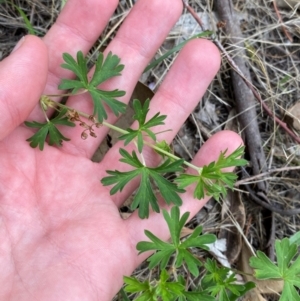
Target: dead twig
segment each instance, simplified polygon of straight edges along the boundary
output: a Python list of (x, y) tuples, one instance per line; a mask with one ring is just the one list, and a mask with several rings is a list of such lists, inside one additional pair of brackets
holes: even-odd
[(203, 31), (205, 30), (203, 23), (195, 11), (189, 6), (188, 1), (189, 0), (182, 0), (184, 5), (189, 12), (197, 22)]
[[(248, 83), (250, 78), (249, 70), (246, 68), (245, 63), (241, 56), (236, 56), (234, 60), (230, 58), (229, 61), (238, 72), (232, 72), (232, 78), (237, 106), (238, 111), (240, 112), (239, 117), (240, 122), (245, 131), (246, 139), (246, 143), (250, 157), (254, 174), (256, 175), (266, 171), (267, 165), (266, 167), (265, 156), (262, 148), (262, 144), (256, 119), (255, 102), (253, 98), (253, 93), (247, 87), (245, 81), (246, 78)], [(230, 0), (225, 1), (216, 1), (216, 7), (222, 21), (224, 21), (226, 30), (231, 38), (231, 43), (238, 46), (241, 42), (242, 35), (240, 29), (236, 27), (235, 17), (232, 9)], [(259, 191), (267, 191), (267, 184), (265, 181), (261, 181), (257, 184)], [(188, 6), (187, 1), (182, 0), (184, 4), (190, 12), (194, 10)], [(231, 57), (227, 53), (225, 49), (221, 47), (221, 51), (226, 54), (227, 58)], [(215, 43), (218, 47), (222, 46), (221, 43)], [(196, 20), (200, 25), (203, 23), (199, 23), (198, 17)], [(197, 14), (192, 13), (193, 17)]]
[(253, 176), (244, 178), (236, 182), (234, 186), (237, 187), (241, 185), (249, 183), (249, 181), (254, 181), (259, 179), (259, 178), (267, 176), (271, 174), (272, 173), (277, 173), (285, 171), (285, 172), (295, 170), (300, 170), (300, 166), (293, 166), (291, 167), (285, 167), (273, 169), (270, 169), (269, 171)]
[(214, 40), (214, 42), (219, 49), (220, 49), (227, 59), (229, 63), (233, 68), (236, 73), (243, 79), (245, 83), (252, 92), (255, 97), (261, 105), (266, 113), (282, 128), (283, 128), (286, 133), (289, 134), (292, 139), (299, 144), (300, 144), (300, 137), (299, 137), (291, 130), (289, 128), (285, 122), (284, 122), (275, 115), (265, 103), (262, 99), (259, 93), (249, 80), (247, 79), (239, 68), (218, 40)]
[[(269, 211), (277, 213), (281, 215), (290, 216), (296, 215), (300, 213), (300, 209), (289, 209), (285, 210), (277, 208), (270, 204), (269, 200), (267, 198), (264, 194), (259, 194), (259, 195), (250, 188), (250, 185), (246, 184), (244, 184), (246, 189), (248, 192), (252, 200), (256, 203), (264, 208), (269, 210)], [(267, 202), (262, 200), (260, 197), (261, 197), (266, 200), (267, 200)]]
[[(239, 67), (231, 57), (226, 50), (222, 45), (217, 39), (212, 39), (215, 44), (226, 58), (228, 62), (234, 70), (243, 80), (249, 89), (250, 89), (257, 100), (263, 108), (266, 113), (273, 119), (274, 119), (277, 124), (296, 142), (300, 145), (300, 137), (297, 136), (293, 131), (288, 128), (287, 124), (277, 117), (269, 108), (264, 102), (261, 97), (259, 93), (249, 80), (247, 79), (242, 71)], [(198, 16), (192, 8), (187, 4), (187, 0), (183, 0), (183, 3), (187, 9), (192, 15), (198, 23), (202, 29), (202, 26), (203, 28), (202, 22)], [(221, 1), (220, 5), (224, 4), (225, 2), (226, 1)], [(230, 7), (230, 11), (232, 14), (232, 10)], [(224, 23), (226, 27), (226, 22), (224, 22)]]
[[(236, 46), (236, 49), (239, 48), (240, 53), (235, 53), (234, 58), (229, 61), (234, 62), (234, 69), (231, 74), (235, 97), (237, 109), (239, 113), (238, 119), (245, 133), (245, 140), (252, 165), (252, 170), (255, 175), (265, 172), (267, 168), (259, 129), (257, 121), (257, 116), (255, 106), (255, 100), (252, 91), (245, 82), (245, 78), (252, 87), (250, 73), (246, 65), (245, 59), (246, 55), (243, 49), (243, 37), (230, 0), (224, 1), (219, 0), (215, 2), (217, 11), (220, 20), (225, 22), (225, 29), (231, 44)], [(260, 191), (267, 191), (267, 181), (260, 181), (256, 184)], [(225, 51), (227, 59), (229, 54)], [(217, 43), (218, 46), (221, 46), (221, 43)], [(235, 71), (239, 69), (239, 73)]]
[(279, 11), (278, 10), (277, 5), (275, 0), (273, 0), (273, 4), (274, 8), (275, 11), (279, 21), (282, 25), (282, 28), (284, 33), (291, 43), (293, 42), (293, 39), (285, 26), (283, 25), (282, 18)]

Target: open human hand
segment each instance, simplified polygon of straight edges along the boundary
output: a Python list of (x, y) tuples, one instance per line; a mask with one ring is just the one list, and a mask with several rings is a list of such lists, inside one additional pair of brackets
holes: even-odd
[[(99, 138), (82, 141), (79, 127), (64, 130), (64, 134), (72, 139), (59, 148), (46, 145), (43, 152), (31, 148), (25, 140), (33, 133), (23, 125), (24, 120), (43, 120), (37, 103), (41, 94), (58, 94), (57, 86), (61, 78), (69, 76), (68, 72), (60, 67), (63, 52), (74, 54), (79, 50), (87, 52), (101, 33), (118, 4), (117, 0), (69, 0), (57, 21), (42, 40), (32, 36), (25, 37), (11, 55), (0, 63), (0, 239), (1, 243), (0, 256), (0, 300), (77, 301), (94, 300), (109, 301), (121, 287), (123, 275), (129, 275), (144, 260), (146, 255), (138, 255), (135, 247), (138, 241), (145, 240), (144, 229), (149, 230), (163, 239), (168, 239), (168, 230), (161, 214), (151, 213), (148, 220), (140, 220), (135, 212), (127, 221), (121, 218), (118, 209), (127, 197), (135, 188), (133, 184), (121, 193), (110, 196), (108, 187), (103, 187), (99, 180), (106, 175), (106, 169), (118, 169), (118, 146), (113, 147), (100, 164), (89, 161), (100, 141), (106, 137), (106, 130), (101, 128), (97, 134)], [(106, 85), (113, 88), (117, 87), (127, 92), (122, 101), (127, 102), (142, 72), (182, 12), (181, 0), (139, 0), (106, 50), (118, 55), (125, 66), (121, 76), (110, 80)], [(204, 40), (194, 40), (186, 45), (175, 62), (165, 80), (152, 100), (150, 112), (167, 114), (166, 128), (174, 129), (159, 136), (170, 142), (199, 100), (217, 71), (220, 63), (219, 52), (211, 42)], [(228, 131), (219, 133), (206, 142), (194, 159), (194, 163), (200, 166), (216, 159), (222, 149), (231, 152), (242, 143), (238, 135)], [(207, 200), (194, 200), (191, 191), (182, 195), (183, 202), (182, 211), (191, 211), (191, 216), (197, 213)], [(86, 96), (76, 96), (68, 99), (68, 105), (85, 112), (91, 112), (91, 105)], [(109, 115), (109, 121), (113, 123), (114, 117)], [(147, 160), (151, 160), (151, 152)]]

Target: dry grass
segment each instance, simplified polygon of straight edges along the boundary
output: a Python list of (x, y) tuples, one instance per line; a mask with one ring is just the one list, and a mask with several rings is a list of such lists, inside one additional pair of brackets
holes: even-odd
[[(233, 5), (239, 16), (240, 24), (244, 37), (244, 43), (247, 53), (245, 61), (250, 69), (253, 83), (261, 95), (263, 99), (277, 116), (283, 119), (288, 109), (300, 100), (299, 90), (300, 42), (300, 20), (299, 11), (291, 8), (277, 8), (282, 19), (280, 22), (272, 1), (236, 0)], [(259, 126), (268, 169), (282, 168), (282, 171), (270, 173), (268, 177), (269, 190), (268, 197), (274, 205), (284, 209), (300, 208), (300, 188), (299, 183), (300, 169), (289, 170), (289, 167), (295, 167), (300, 166), (300, 147), (264, 113), (258, 102), (256, 106)], [(243, 135), (243, 129), (239, 129), (233, 114), (235, 105), (230, 78), (230, 68), (224, 58), (220, 71), (194, 113), (184, 126), (174, 145), (177, 152), (187, 159), (193, 156), (209, 135), (221, 130), (226, 126), (232, 129), (237, 129)], [(28, 32), (24, 20), (9, 1), (0, 1), (0, 60), (8, 55), (17, 41)], [(61, 9), (61, 1), (57, 0), (22, 0), (16, 0), (12, 2), (23, 10), (37, 33), (41, 36), (45, 34), (55, 20)], [(252, 202), (247, 195), (243, 193), (242, 198), (246, 208), (246, 236), (255, 248), (264, 244), (266, 240), (266, 233), (262, 219), (261, 208)], [(188, 13), (183, 12), (183, 16), (157, 53), (158, 57), (182, 41), (201, 31), (200, 27)], [(206, 29), (216, 30), (218, 39), (225, 44), (227, 39), (223, 31), (217, 28), (217, 19), (214, 12), (212, 0), (190, 0), (189, 4), (197, 12), (204, 23)], [(219, 205), (212, 201), (210, 205), (203, 209), (192, 221), (191, 225), (202, 223), (207, 231), (217, 234), (222, 225)], [(114, 35), (118, 25), (133, 6), (133, 0), (121, 1), (114, 17), (93, 48), (91, 53), (103, 46), (107, 45)], [(287, 216), (275, 214), (275, 237), (280, 238), (288, 236), (300, 230), (300, 222), (299, 215)], [(142, 76), (141, 81), (155, 89), (158, 87), (176, 56), (172, 55), (153, 69)], [(150, 273), (145, 266), (137, 270), (135, 275), (142, 279), (151, 278), (155, 272)], [(229, 55), (236, 45), (227, 45)], [(196, 285), (197, 279), (191, 279), (189, 283), (192, 287)], [(189, 145), (188, 149), (181, 146)], [(269, 300), (276, 300), (275, 296)]]

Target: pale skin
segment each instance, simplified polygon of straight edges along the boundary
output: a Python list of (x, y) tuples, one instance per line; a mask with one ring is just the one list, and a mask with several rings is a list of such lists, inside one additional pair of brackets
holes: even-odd
[[(91, 163), (90, 158), (107, 131), (102, 128), (97, 133), (99, 138), (84, 141), (80, 138), (81, 128), (63, 129), (63, 133), (73, 139), (59, 148), (46, 146), (43, 152), (31, 148), (25, 140), (32, 135), (32, 130), (24, 127), (23, 120), (44, 120), (37, 102), (41, 94), (58, 94), (57, 85), (62, 77), (67, 77), (71, 74), (60, 67), (63, 52), (75, 54), (79, 49), (86, 53), (101, 33), (119, 1), (114, 0), (69, 0), (56, 23), (42, 40), (28, 35), (16, 51), (0, 63), (0, 268), (0, 300), (77, 301), (110, 301), (121, 287), (123, 275), (129, 275), (150, 254), (138, 255), (135, 247), (138, 241), (145, 240), (144, 230), (148, 229), (163, 239), (169, 239), (168, 231), (161, 214), (151, 213), (149, 219), (141, 221), (135, 213), (125, 221), (120, 217), (118, 209), (127, 197), (135, 188), (136, 182), (111, 198), (108, 187), (103, 187), (99, 181), (105, 174), (105, 170), (123, 168), (118, 161), (118, 145), (111, 149), (101, 163)], [(139, 0), (106, 51), (111, 51), (121, 57), (121, 62), (126, 66), (122, 76), (111, 80), (105, 84), (105, 88), (118, 88), (128, 92), (122, 99), (126, 103), (140, 75), (182, 12), (181, 0)], [(218, 70), (220, 63), (220, 53), (210, 41), (196, 40), (187, 44), (181, 52), (166, 78), (151, 102), (150, 116), (158, 111), (168, 115), (165, 128), (174, 130), (160, 135), (159, 139), (171, 140), (198, 102)], [(227, 131), (219, 133), (206, 142), (194, 159), (193, 163), (200, 166), (216, 159), (221, 151), (227, 149), (229, 153), (242, 144), (241, 138), (235, 133)], [(191, 189), (181, 196), (183, 201), (182, 211), (190, 211), (193, 217), (209, 199), (193, 200)], [(70, 98), (67, 104), (87, 113), (91, 112), (91, 103), (83, 96)], [(146, 152), (146, 162), (153, 163), (153, 152)], [(108, 120), (112, 122), (116, 119), (111, 115)]]

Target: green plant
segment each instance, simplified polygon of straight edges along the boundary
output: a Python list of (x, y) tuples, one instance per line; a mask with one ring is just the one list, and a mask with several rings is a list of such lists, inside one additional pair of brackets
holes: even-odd
[(182, 241), (180, 239), (180, 235), (183, 227), (187, 221), (189, 216), (188, 212), (184, 213), (180, 219), (180, 212), (178, 206), (173, 206), (169, 215), (166, 210), (163, 210), (164, 219), (166, 220), (171, 236), (171, 242), (169, 243), (161, 240), (149, 231), (145, 231), (146, 236), (153, 242), (139, 242), (137, 245), (137, 250), (141, 253), (148, 251), (156, 251), (155, 254), (148, 258), (149, 264), (149, 268), (152, 269), (160, 263), (160, 268), (165, 269), (172, 255), (175, 253), (174, 266), (178, 268), (185, 264), (190, 272), (196, 277), (199, 275), (199, 271), (198, 267), (202, 265), (200, 261), (192, 255), (190, 249), (195, 247), (205, 249), (203, 250), (208, 250), (207, 244), (215, 242), (216, 236), (207, 234), (199, 236), (202, 231), (202, 227), (198, 226), (186, 240)]
[[(287, 300), (299, 301), (300, 299), (299, 290), (298, 292), (296, 288), (300, 289), (300, 256), (295, 257), (298, 253), (298, 247), (297, 243), (291, 242), (287, 237), (282, 240), (277, 240), (275, 243), (275, 248), (277, 259), (277, 264), (273, 263), (262, 251), (258, 251), (256, 257), (250, 257), (250, 264), (255, 270), (255, 277), (262, 280), (269, 279), (282, 279), (284, 283), (283, 291), (279, 300), (282, 301), (289, 301)], [(296, 259), (293, 261), (291, 260)]]
[[(143, 106), (139, 100), (133, 100), (134, 115), (133, 119), (138, 122), (138, 129), (129, 128), (124, 130), (106, 122), (107, 115), (105, 103), (116, 116), (125, 112), (126, 105), (115, 98), (125, 95), (125, 91), (116, 89), (111, 91), (102, 90), (98, 86), (110, 78), (121, 75), (124, 65), (120, 64), (120, 58), (110, 52), (106, 57), (101, 53), (98, 58), (92, 78), (89, 80), (88, 73), (87, 60), (79, 50), (75, 60), (71, 55), (63, 53), (64, 62), (61, 67), (72, 71), (76, 75), (76, 79), (62, 79), (59, 89), (71, 91), (64, 96), (87, 93), (91, 95), (94, 107), (93, 116), (77, 111), (61, 103), (53, 101), (49, 96), (43, 95), (39, 101), (47, 123), (25, 122), (27, 126), (40, 129), (33, 136), (27, 139), (32, 147), (38, 147), (43, 151), (45, 140), (50, 145), (61, 145), (63, 141), (70, 140), (60, 132), (57, 125), (74, 126), (74, 121), (84, 128), (81, 138), (85, 139), (89, 136), (96, 137), (94, 127), (106, 126), (121, 133), (120, 140), (124, 140), (124, 145), (134, 142), (137, 146), (138, 154), (134, 151), (130, 154), (124, 149), (120, 149), (121, 157), (120, 161), (129, 165), (134, 169), (124, 172), (116, 171), (106, 171), (109, 175), (101, 180), (103, 185), (112, 185), (111, 194), (121, 191), (131, 180), (137, 177), (141, 179), (139, 188), (132, 204), (132, 210), (138, 208), (140, 218), (146, 218), (149, 214), (149, 203), (154, 211), (159, 212), (157, 198), (152, 191), (153, 184), (157, 186), (160, 193), (167, 204), (181, 205), (182, 201), (179, 194), (184, 192), (185, 187), (197, 183), (194, 194), (195, 198), (200, 199), (207, 195), (214, 196), (217, 200), (222, 195), (226, 195), (225, 185), (232, 189), (237, 177), (235, 173), (221, 171), (226, 167), (232, 167), (245, 165), (246, 161), (240, 158), (244, 150), (242, 146), (226, 157), (226, 151), (221, 153), (217, 161), (203, 167), (196, 166), (177, 157), (168, 151), (167, 144), (163, 141), (157, 141), (157, 134), (151, 129), (158, 125), (163, 125), (167, 116), (157, 113), (147, 121), (150, 100), (146, 100)], [(143, 155), (143, 149), (146, 144), (163, 157), (162, 163), (157, 167), (153, 168), (146, 165)], [(179, 173), (184, 171), (184, 164), (196, 171), (197, 175), (187, 174), (182, 174), (173, 182), (168, 181), (162, 174), (173, 172)], [(47, 115), (47, 108), (53, 108), (58, 111), (58, 115), (51, 119)], [(81, 118), (87, 119), (93, 123), (90, 125)]]
[(120, 161), (125, 163), (135, 168), (132, 170), (127, 172), (113, 171), (107, 171), (107, 173), (111, 175), (100, 180), (104, 186), (116, 184), (109, 193), (114, 194), (118, 191), (122, 191), (125, 185), (129, 183), (134, 178), (139, 176), (141, 178), (139, 187), (133, 201), (131, 207), (133, 210), (138, 207), (140, 217), (143, 218), (148, 217), (149, 213), (149, 203), (154, 211), (159, 212), (159, 208), (156, 195), (154, 194), (151, 182), (152, 179), (157, 186), (162, 197), (163, 197), (167, 204), (173, 203), (180, 206), (182, 202), (178, 194), (185, 191), (183, 189), (179, 189), (176, 185), (162, 176), (168, 172), (178, 172), (182, 171), (182, 160), (178, 160), (172, 163), (169, 158), (156, 168), (151, 168), (144, 165), (138, 158), (136, 152), (133, 151), (131, 155), (124, 149), (120, 149), (120, 153), (122, 157)]
[[(171, 208), (170, 214), (165, 210), (163, 210), (164, 219), (166, 220), (171, 236), (171, 242), (165, 242), (161, 240), (149, 231), (145, 230), (145, 234), (149, 238), (151, 242), (144, 241), (137, 244), (137, 250), (141, 253), (149, 251), (157, 251), (152, 256), (148, 258), (149, 265), (149, 269), (153, 269), (158, 265), (161, 270), (159, 280), (151, 282), (147, 281), (141, 282), (133, 277), (124, 277), (125, 287), (125, 291), (138, 294), (137, 300), (161, 300), (165, 301), (174, 300), (215, 300), (216, 296), (221, 301), (235, 300), (254, 287), (254, 283), (249, 282), (244, 285), (237, 284), (235, 274), (229, 268), (223, 267), (219, 267), (215, 261), (208, 258), (204, 264), (192, 254), (192, 249), (196, 248), (200, 248), (204, 250), (209, 250), (208, 245), (216, 241), (215, 235), (209, 234), (201, 234), (203, 228), (199, 225), (189, 237), (184, 240), (180, 239), (181, 231), (189, 216), (188, 212), (184, 213), (180, 218), (180, 212), (179, 207), (175, 206)], [(186, 266), (187, 270), (195, 277), (199, 277), (199, 267), (203, 267), (206, 271), (202, 279), (201, 284), (196, 291), (189, 291), (185, 289), (186, 284), (182, 277), (180, 277), (172, 282), (167, 282), (171, 275), (165, 270), (170, 261), (172, 261), (171, 270), (175, 271), (183, 265)]]
[(208, 301), (214, 301), (215, 299), (211, 296), (205, 290), (201, 291), (193, 291), (193, 292), (185, 290), (185, 282), (183, 277), (179, 277), (179, 280), (168, 281), (170, 277), (170, 275), (167, 271), (163, 269), (160, 273), (158, 280), (151, 283), (148, 281), (141, 282), (137, 279), (133, 277), (124, 277), (124, 281), (126, 285), (125, 291), (131, 293), (137, 293), (141, 294), (134, 300), (139, 301), (150, 301), (165, 300), (176, 301), (174, 300), (183, 301), (195, 301), (199, 300)]
[[(124, 147), (133, 142), (137, 150), (130, 153), (125, 148), (120, 148), (121, 162), (131, 167), (130, 171), (107, 170), (108, 176), (101, 179), (101, 183), (106, 186), (112, 186), (110, 193), (114, 194), (122, 189), (135, 178), (139, 178), (140, 182), (131, 206), (133, 210), (138, 209), (140, 218), (148, 218), (150, 206), (155, 212), (160, 212), (157, 196), (153, 192), (153, 188), (157, 187), (162, 199), (169, 205), (175, 205), (169, 212), (163, 209), (163, 214), (168, 226), (171, 238), (171, 242), (164, 242), (149, 231), (144, 231), (149, 240), (137, 243), (137, 250), (141, 253), (148, 251), (155, 252), (148, 260), (150, 269), (159, 269), (159, 280), (141, 282), (133, 277), (124, 277), (125, 291), (138, 294), (136, 300), (162, 300), (166, 301), (181, 300), (220, 300), (224, 301), (235, 300), (253, 287), (253, 283), (237, 284), (235, 274), (229, 269), (225, 267), (219, 267), (215, 260), (207, 259), (204, 263), (194, 255), (193, 251), (196, 247), (208, 251), (208, 245), (216, 240), (215, 236), (210, 234), (202, 234), (202, 226), (197, 227), (190, 236), (182, 240), (180, 237), (182, 229), (189, 217), (189, 212), (184, 212), (181, 217), (179, 207), (182, 203), (180, 196), (188, 186), (194, 185), (194, 198), (201, 199), (206, 195), (213, 196), (217, 201), (222, 196), (226, 195), (227, 188), (233, 188), (237, 175), (233, 172), (225, 172), (223, 168), (241, 166), (247, 163), (242, 157), (245, 148), (241, 146), (227, 156), (227, 151), (221, 152), (217, 160), (203, 167), (198, 167), (172, 154), (169, 145), (164, 141), (158, 141), (154, 126), (163, 125), (167, 116), (156, 113), (151, 119), (147, 118), (150, 100), (146, 100), (143, 105), (138, 99), (133, 101), (134, 114), (133, 120), (137, 121), (137, 128), (121, 129), (107, 122), (107, 107), (117, 116), (125, 112), (126, 105), (116, 98), (125, 95), (125, 91), (117, 90), (107, 91), (99, 88), (100, 84), (113, 77), (120, 76), (124, 67), (117, 56), (110, 53), (105, 57), (101, 52), (96, 64), (93, 76), (89, 80), (87, 62), (82, 52), (79, 51), (75, 60), (70, 54), (63, 54), (64, 63), (62, 67), (72, 71), (76, 75), (76, 79), (63, 79), (58, 89), (70, 91), (63, 96), (68, 96), (89, 93), (93, 103), (93, 114), (91, 115), (76, 110), (62, 103), (50, 99), (59, 95), (43, 95), (40, 100), (41, 109), (45, 116), (46, 122), (42, 123), (34, 121), (24, 123), (29, 127), (39, 129), (28, 140), (33, 148), (38, 147), (43, 150), (46, 142), (50, 145), (61, 146), (63, 141), (70, 140), (61, 133), (61, 125), (73, 127), (78, 123), (83, 129), (81, 137), (85, 139), (97, 136), (96, 129), (101, 126), (106, 126), (120, 133), (119, 139), (124, 142)], [(290, 300), (291, 295), (295, 300), (300, 300), (295, 288), (299, 287), (300, 283), (295, 277), (299, 276), (299, 257), (291, 265), (291, 260), (295, 257), (297, 244), (300, 237), (296, 236), (293, 243), (286, 239), (276, 243), (278, 266), (274, 265), (263, 253), (257, 252), (257, 258), (251, 258), (251, 264), (256, 270), (256, 278), (282, 278), (285, 282), (284, 290), (280, 300)], [(199, 268), (205, 269), (198, 288), (190, 292), (183, 277), (177, 275), (176, 270), (183, 266), (195, 277), (199, 277)], [(145, 146), (152, 148), (161, 158), (161, 163), (156, 167), (147, 166), (143, 153)], [(174, 181), (170, 181), (163, 176), (167, 173), (176, 173), (177, 177)], [(49, 118), (47, 112), (49, 108), (55, 109), (56, 113), (53, 118)], [(184, 166), (188, 167), (194, 173), (184, 173)], [(171, 261), (171, 272), (166, 269)]]
[(67, 138), (58, 130), (57, 125), (62, 125), (74, 127), (76, 125), (70, 121), (66, 115), (67, 109), (63, 108), (59, 113), (59, 114), (50, 120), (46, 117), (46, 123), (40, 123), (35, 121), (31, 122), (24, 121), (28, 127), (34, 128), (38, 128), (38, 131), (31, 137), (26, 140), (30, 142), (30, 146), (34, 148), (38, 146), (40, 150), (43, 150), (47, 135), (49, 139), (48, 142), (49, 145), (55, 145), (60, 146), (62, 143), (62, 141), (67, 141), (71, 140)]
[(208, 258), (204, 265), (206, 269), (206, 273), (202, 280), (202, 287), (206, 289), (214, 297), (218, 296), (218, 300), (222, 301), (237, 300), (241, 296), (251, 289), (255, 287), (254, 282), (247, 282), (245, 285), (237, 284), (236, 275), (229, 268), (225, 267), (218, 267), (217, 262)]
[(120, 113), (124, 113), (126, 109), (126, 105), (114, 98), (120, 97), (125, 95), (125, 91), (121, 91), (117, 89), (112, 91), (105, 91), (98, 88), (99, 85), (110, 78), (120, 75), (125, 65), (119, 64), (120, 60), (118, 57), (110, 52), (105, 59), (101, 52), (95, 66), (95, 71), (93, 76), (89, 82), (88, 77), (87, 59), (83, 55), (83, 54), (80, 50), (77, 54), (77, 61), (70, 55), (66, 53), (63, 54), (63, 58), (65, 62), (62, 66), (64, 68), (73, 71), (77, 78), (75, 79), (63, 79), (58, 89), (64, 90), (69, 89), (73, 95), (81, 91), (81, 93), (88, 92), (91, 96), (93, 101), (94, 107), (93, 115), (97, 117), (98, 121), (101, 122), (108, 117), (107, 116), (104, 106), (105, 102), (117, 117)]

